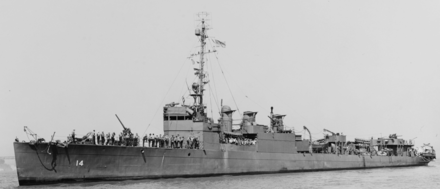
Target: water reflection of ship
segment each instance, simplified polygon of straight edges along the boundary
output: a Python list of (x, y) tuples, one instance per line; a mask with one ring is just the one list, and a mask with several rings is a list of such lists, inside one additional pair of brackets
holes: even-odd
[[(274, 113), (272, 107), (269, 119), (269, 125), (256, 124), (257, 111), (243, 111), (241, 123), (234, 130), (232, 116), (235, 111), (229, 106), (221, 104), (219, 111), (220, 117), (217, 124), (208, 114), (204, 99), (205, 85), (209, 84), (208, 75), (204, 66), (207, 62), (205, 55), (216, 51), (206, 50), (208, 35), (205, 14), (200, 14), (200, 23), (195, 33), (200, 41), (200, 51), (192, 54), (191, 58), (197, 57), (198, 68), (194, 68), (197, 81), (192, 86), (191, 96), (195, 101), (190, 105), (175, 103), (166, 104), (163, 108), (163, 129), (165, 136), (182, 136), (186, 138), (197, 138), (201, 146), (197, 147), (190, 146), (177, 148), (172, 148), (168, 146), (142, 147), (138, 146), (77, 144), (61, 145), (51, 141), (47, 143), (42, 141), (24, 142), (15, 142), (14, 146), (18, 178), (20, 185), (27, 185), (43, 183), (96, 180), (114, 180), (181, 177), (289, 172), (373, 168), (427, 165), (434, 157), (427, 157), (422, 154), (412, 151), (414, 144), (409, 140), (400, 139), (396, 137), (347, 140), (345, 135), (325, 130), (328, 134), (322, 139), (313, 140), (309, 128), (303, 127), (309, 133), (306, 140), (292, 129), (286, 127), (283, 120), (286, 115)], [(214, 45), (224, 47), (225, 43), (212, 38)]]

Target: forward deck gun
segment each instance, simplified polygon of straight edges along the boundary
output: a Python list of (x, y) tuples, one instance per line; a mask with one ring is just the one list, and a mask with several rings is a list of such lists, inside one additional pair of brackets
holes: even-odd
[(126, 128), (120, 119), (117, 115), (116, 113), (115, 115), (122, 126), (124, 130), (123, 131), (124, 135), (128, 133), (129, 134), (131, 134), (131, 132), (130, 128)]

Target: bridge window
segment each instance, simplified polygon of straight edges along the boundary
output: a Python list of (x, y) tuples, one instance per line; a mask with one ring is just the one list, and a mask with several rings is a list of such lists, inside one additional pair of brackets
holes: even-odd
[(191, 120), (191, 117), (189, 116), (164, 116), (164, 120)]

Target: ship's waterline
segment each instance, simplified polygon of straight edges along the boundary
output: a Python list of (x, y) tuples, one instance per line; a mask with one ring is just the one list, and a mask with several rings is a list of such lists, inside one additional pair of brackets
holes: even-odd
[[(43, 151), (49, 146), (43, 143), (32, 145), (28, 143), (14, 143), (18, 177), (20, 185), (24, 185), (57, 182), (105, 180), (139, 179), (156, 178), (183, 177), (222, 175), (253, 174), (285, 172), (335, 170), (342, 169), (359, 169), (383, 167), (392, 167), (425, 165), (430, 161), (425, 161), (420, 157), (394, 156), (371, 156), (324, 154), (301, 154), (269, 153), (234, 151), (219, 151), (192, 149), (169, 149), (134, 147), (79, 145), (71, 145), (67, 148), (63, 148), (52, 146), (52, 148), (58, 148), (56, 153), (49, 154)], [(231, 144), (222, 144), (226, 146)]]

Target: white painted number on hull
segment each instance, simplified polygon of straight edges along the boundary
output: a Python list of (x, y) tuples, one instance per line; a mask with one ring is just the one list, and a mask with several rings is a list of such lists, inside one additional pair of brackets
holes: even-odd
[(76, 164), (76, 166), (80, 165), (78, 166), (83, 166), (83, 161), (82, 159), (79, 163), (77, 159)]

